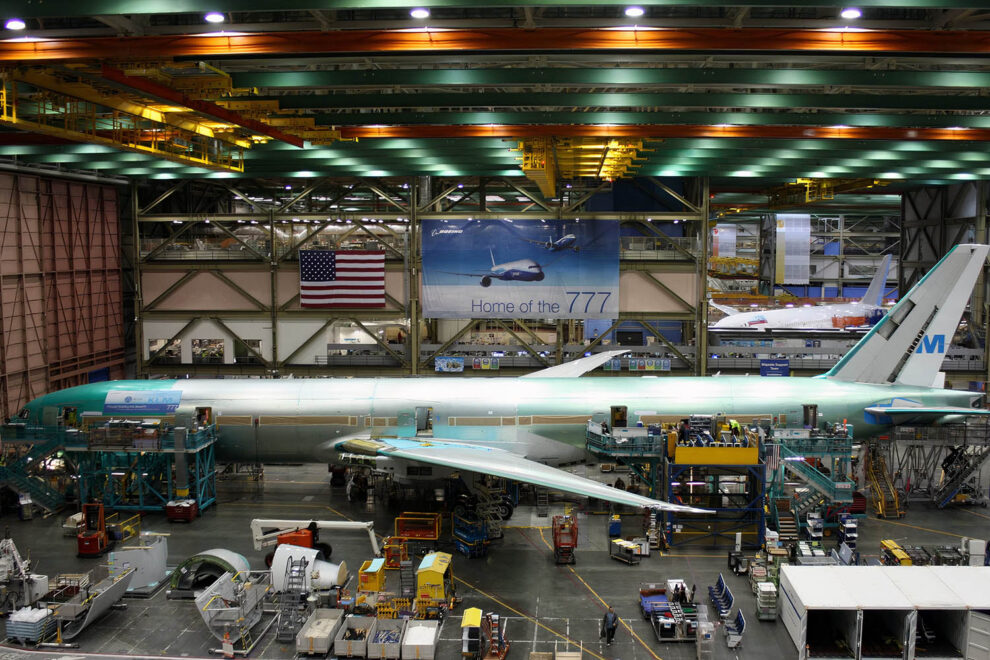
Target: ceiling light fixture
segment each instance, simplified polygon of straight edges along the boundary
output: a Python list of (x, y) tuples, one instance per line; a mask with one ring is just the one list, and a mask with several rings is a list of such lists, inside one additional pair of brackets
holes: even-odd
[(430, 10), (422, 7), (414, 8), (410, 11), (410, 16), (415, 19), (425, 19), (430, 17)]
[(642, 16), (645, 14), (645, 10), (639, 6), (629, 6), (624, 9), (625, 16), (633, 18), (637, 18)]
[(204, 20), (209, 23), (216, 24), (221, 23), (225, 21), (225, 17), (223, 13), (214, 11), (211, 11), (204, 15)]
[(849, 7), (842, 10), (840, 14), (843, 19), (852, 20), (860, 18), (862, 14), (861, 10), (857, 8), (853, 7)]
[(9, 30), (21, 30), (25, 29), (26, 25), (25, 21), (21, 19), (17, 18), (9, 18), (5, 24), (5, 28)]

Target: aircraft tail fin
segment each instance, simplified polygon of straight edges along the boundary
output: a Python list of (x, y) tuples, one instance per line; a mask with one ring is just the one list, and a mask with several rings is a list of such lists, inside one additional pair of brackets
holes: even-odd
[(931, 269), (824, 377), (853, 382), (931, 387), (936, 383), (941, 365), (976, 281), (986, 261), (990, 246), (974, 244), (961, 244), (956, 246)]
[(885, 291), (892, 255), (888, 254), (884, 258), (873, 278), (866, 292), (860, 303), (869, 305), (880, 306), (883, 304), (883, 298)]

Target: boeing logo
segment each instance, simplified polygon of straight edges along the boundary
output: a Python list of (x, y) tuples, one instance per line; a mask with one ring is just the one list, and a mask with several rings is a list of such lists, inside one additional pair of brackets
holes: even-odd
[(940, 335), (923, 336), (921, 341), (917, 347), (915, 353), (930, 353), (945, 354), (945, 335), (939, 334)]
[(464, 230), (460, 229), (433, 229), (430, 236), (436, 236), (446, 234), (462, 234)]

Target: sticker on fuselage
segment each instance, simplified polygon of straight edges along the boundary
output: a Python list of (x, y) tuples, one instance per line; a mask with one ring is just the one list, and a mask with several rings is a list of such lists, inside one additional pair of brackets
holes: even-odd
[(176, 411), (181, 401), (181, 390), (159, 390), (139, 391), (115, 390), (107, 393), (103, 408), (103, 414), (107, 415), (128, 413), (155, 414), (168, 414)]

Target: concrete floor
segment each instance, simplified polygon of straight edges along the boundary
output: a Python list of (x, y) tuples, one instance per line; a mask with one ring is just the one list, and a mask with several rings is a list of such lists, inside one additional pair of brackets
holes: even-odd
[[(629, 566), (609, 558), (605, 516), (580, 514), (577, 562), (573, 567), (554, 565), (550, 549), (549, 518), (537, 518), (530, 506), (520, 506), (507, 527), (504, 539), (495, 544), (487, 558), (469, 559), (455, 554), (453, 570), (463, 602), (443, 626), (438, 659), (460, 658), (460, 611), (473, 605), (506, 616), (511, 658), (527, 658), (530, 651), (564, 650), (564, 644), (583, 644), (586, 658), (635, 660), (695, 658), (694, 644), (658, 644), (649, 624), (638, 615), (638, 584), (679, 577), (698, 587), (700, 597), (726, 567), (725, 551), (701, 548), (646, 558), (638, 565)], [(212, 547), (226, 547), (247, 556), (254, 568), (263, 568), (263, 553), (252, 548), (248, 521), (255, 517), (374, 520), (378, 534), (388, 535), (396, 512), (346, 502), (342, 489), (331, 489), (324, 465), (267, 467), (263, 485), (220, 482), (218, 504), (191, 524), (170, 523), (158, 514), (145, 516), (143, 530), (169, 533), (169, 565), (175, 565), (192, 554)], [(31, 653), (9, 647), (0, 650), (0, 660), (19, 660), (30, 655), (64, 659), (122, 654), (152, 657), (206, 657), (215, 644), (191, 601), (167, 601), (161, 593), (150, 599), (126, 598), (127, 609), (113, 612), (79, 637), (79, 651), (44, 651)], [(957, 543), (962, 536), (990, 538), (990, 509), (960, 508), (941, 511), (917, 504), (899, 521), (865, 520), (860, 529), (860, 548), (865, 556), (875, 555), (882, 537), (919, 545)], [(61, 519), (3, 519), (20, 551), (31, 556), (34, 571), (49, 574), (89, 570), (98, 560), (75, 557), (75, 540), (62, 536)], [(749, 623), (741, 649), (727, 649), (720, 629), (716, 631), (715, 658), (795, 658), (795, 649), (781, 622), (758, 622), (747, 578), (725, 575)], [(372, 555), (366, 534), (348, 534), (332, 537), (334, 560), (346, 560), (352, 571)], [(597, 637), (606, 602), (614, 606), (625, 624), (607, 649)], [(261, 639), (250, 658), (293, 658), (294, 648), (274, 642), (273, 630)], [(640, 534), (641, 517), (629, 515), (624, 521), (624, 535)], [(570, 503), (554, 503), (550, 514), (562, 512)]]

